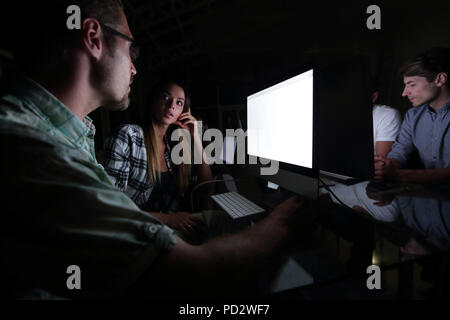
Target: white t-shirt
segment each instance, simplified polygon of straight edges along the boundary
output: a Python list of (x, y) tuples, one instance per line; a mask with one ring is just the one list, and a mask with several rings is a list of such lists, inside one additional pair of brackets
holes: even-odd
[[(373, 110), (373, 120), (374, 142), (374, 150), (377, 141), (395, 141), (400, 130), (401, 124), (401, 117), (399, 111), (390, 107), (383, 105), (374, 105)], [(373, 151), (376, 152), (376, 150)]]

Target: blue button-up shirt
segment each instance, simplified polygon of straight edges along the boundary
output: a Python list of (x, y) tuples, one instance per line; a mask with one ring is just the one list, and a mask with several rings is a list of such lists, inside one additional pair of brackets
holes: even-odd
[(436, 112), (427, 104), (410, 109), (407, 113), (402, 124), (400, 133), (393, 146), (392, 151), (388, 154), (388, 158), (393, 158), (397, 160), (402, 167), (406, 166), (410, 153), (417, 149), (421, 160), (426, 169), (439, 168), (450, 168), (450, 130), (449, 132), (450, 116), (449, 109), (450, 103), (450, 99), (443, 107)]

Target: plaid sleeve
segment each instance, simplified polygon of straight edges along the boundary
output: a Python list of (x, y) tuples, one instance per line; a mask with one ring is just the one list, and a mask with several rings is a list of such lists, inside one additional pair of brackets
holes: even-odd
[(123, 126), (114, 134), (107, 138), (104, 145), (105, 155), (104, 165), (105, 169), (112, 178), (115, 185), (120, 191), (125, 191), (127, 188), (130, 170), (131, 148), (131, 133), (128, 126)]

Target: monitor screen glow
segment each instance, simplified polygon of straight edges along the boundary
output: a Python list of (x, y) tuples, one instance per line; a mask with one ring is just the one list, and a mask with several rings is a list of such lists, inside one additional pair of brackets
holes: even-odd
[(249, 155), (255, 156), (287, 163), (312, 169), (313, 163), (313, 71), (312, 69), (301, 74), (247, 97), (248, 135), (248, 151)]

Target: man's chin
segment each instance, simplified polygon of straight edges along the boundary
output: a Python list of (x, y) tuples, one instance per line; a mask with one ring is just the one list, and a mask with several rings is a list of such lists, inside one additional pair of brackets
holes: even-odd
[(413, 101), (411, 101), (411, 103), (413, 107), (417, 107), (422, 105), (425, 103), (415, 100)]
[(112, 102), (108, 103), (103, 106), (104, 108), (110, 111), (123, 111), (129, 108), (130, 100), (128, 96), (127, 97), (118, 102)]

